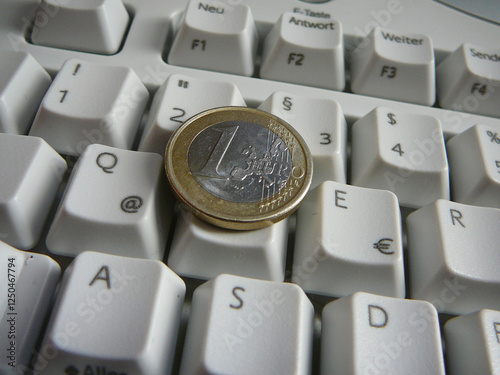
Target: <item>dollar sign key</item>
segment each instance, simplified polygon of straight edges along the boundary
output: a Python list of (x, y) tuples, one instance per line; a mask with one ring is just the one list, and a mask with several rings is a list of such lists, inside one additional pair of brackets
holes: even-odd
[(393, 113), (388, 113), (387, 116), (389, 120), (388, 121), (389, 124), (394, 125), (398, 122), (395, 119), (395, 114)]

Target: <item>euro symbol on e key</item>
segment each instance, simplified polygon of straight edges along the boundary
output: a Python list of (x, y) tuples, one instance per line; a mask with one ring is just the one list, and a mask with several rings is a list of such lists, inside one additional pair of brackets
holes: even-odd
[(391, 243), (389, 242), (393, 242), (393, 239), (389, 238), (382, 238), (377, 242), (373, 244), (373, 248), (377, 249), (379, 251), (383, 254), (388, 255), (394, 254), (394, 251), (387, 251), (390, 249)]

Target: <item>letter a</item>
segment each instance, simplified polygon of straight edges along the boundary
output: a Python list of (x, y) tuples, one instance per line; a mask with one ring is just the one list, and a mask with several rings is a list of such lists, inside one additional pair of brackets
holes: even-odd
[[(101, 268), (90, 283), (89, 286), (92, 286), (97, 280), (101, 280), (106, 281), (107, 287), (109, 289), (111, 289), (111, 282), (110, 277), (109, 270), (108, 266), (102, 266)], [(104, 274), (104, 276), (101, 275)]]

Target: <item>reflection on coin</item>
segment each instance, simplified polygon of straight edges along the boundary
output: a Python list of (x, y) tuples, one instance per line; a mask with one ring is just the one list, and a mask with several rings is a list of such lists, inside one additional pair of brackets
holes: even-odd
[(270, 225), (290, 215), (298, 206), (308, 191), (312, 177), (312, 160), (309, 149), (300, 135), (288, 124), (274, 115), (255, 109), (243, 107), (222, 107), (203, 112), (187, 120), (172, 136), (167, 146), (165, 160), (167, 176), (177, 197), (198, 217), (210, 223), (229, 229), (255, 229)]

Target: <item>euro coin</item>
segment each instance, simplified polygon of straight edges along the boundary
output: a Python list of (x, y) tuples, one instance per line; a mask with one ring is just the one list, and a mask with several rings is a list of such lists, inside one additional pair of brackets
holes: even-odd
[(229, 229), (244, 230), (261, 228), (277, 222), (289, 216), (299, 205), (310, 187), (313, 167), (311, 154), (304, 140), (293, 127), (278, 117), (260, 110), (244, 107), (222, 107), (205, 111), (194, 116), (181, 125), (171, 137), (166, 148), (165, 165), (167, 176), (175, 194), (188, 210), (201, 219), (212, 224)]

